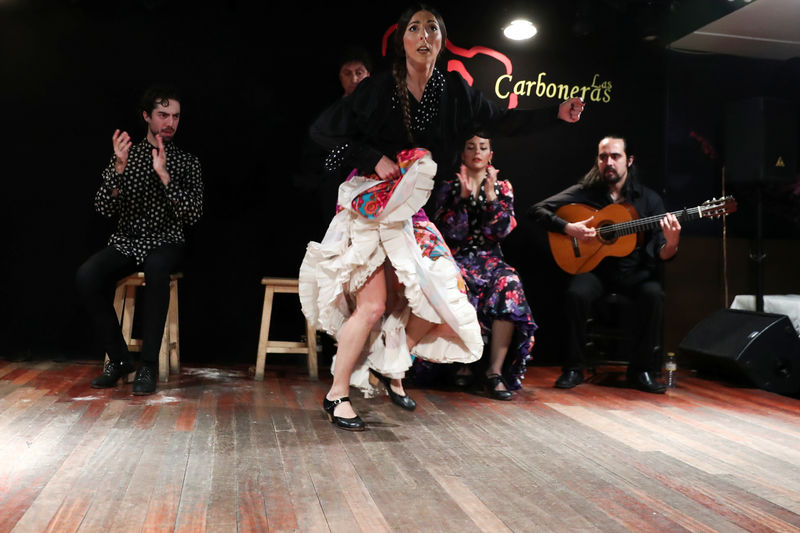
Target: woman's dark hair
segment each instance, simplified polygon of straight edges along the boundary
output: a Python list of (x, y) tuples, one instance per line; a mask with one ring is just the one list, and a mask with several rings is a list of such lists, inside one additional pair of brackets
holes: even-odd
[(463, 145), (466, 145), (466, 141), (467, 142), (474, 137), (479, 137), (485, 139), (489, 142), (490, 149), (491, 149), (492, 141), (491, 137), (486, 130), (476, 130), (467, 136), (463, 141)]
[(167, 105), (170, 99), (181, 103), (181, 96), (179, 91), (175, 86), (161, 84), (152, 85), (146, 89), (140, 100), (139, 106), (140, 110), (150, 115), (157, 105)]
[(447, 35), (446, 27), (443, 19), (439, 12), (434, 8), (425, 4), (417, 3), (410, 6), (400, 15), (393, 37), (393, 43), (394, 55), (392, 71), (397, 87), (397, 91), (401, 106), (402, 118), (409, 139), (413, 144), (414, 140), (411, 128), (411, 116), (407, 85), (406, 83), (407, 71), (404, 43), (404, 35), (410, 21), (415, 13), (422, 11), (427, 11), (434, 15), (437, 21), (441, 35), (442, 46), (439, 52), (439, 57), (444, 52)]
[(404, 35), (410, 21), (414, 14), (421, 11), (428, 11), (434, 15), (438, 23), (440, 32), (442, 36), (442, 47), (439, 53), (440, 56), (444, 52), (447, 35), (446, 27), (443, 18), (436, 8), (423, 3), (417, 3), (410, 6), (402, 12), (397, 22), (397, 27), (393, 36), (393, 44), (395, 55), (395, 63), (401, 59), (405, 62)]

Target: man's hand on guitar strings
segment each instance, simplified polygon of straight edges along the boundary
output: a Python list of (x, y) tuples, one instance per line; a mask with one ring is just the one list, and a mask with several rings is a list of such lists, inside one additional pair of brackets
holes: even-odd
[(669, 212), (660, 220), (660, 225), (665, 237), (668, 246), (677, 247), (680, 236), (681, 227), (680, 223), (675, 215)]
[(666, 243), (660, 251), (661, 258), (665, 260), (673, 256), (677, 253), (680, 236), (681, 227), (680, 223), (675, 215), (668, 212), (660, 221), (660, 225), (664, 235)]
[(594, 239), (596, 236), (596, 228), (587, 225), (594, 219), (594, 215), (585, 220), (571, 223), (568, 223), (564, 228), (564, 232), (569, 236), (577, 239), (580, 241), (588, 241)]

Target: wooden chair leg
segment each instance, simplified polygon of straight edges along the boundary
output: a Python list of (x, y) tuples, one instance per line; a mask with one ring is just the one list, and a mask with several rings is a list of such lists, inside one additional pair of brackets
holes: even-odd
[(159, 381), (167, 382), (169, 378), (169, 324), (165, 321), (161, 344), (158, 359), (158, 365)]
[(261, 326), (260, 329), (255, 377), (256, 380), (263, 381), (264, 377), (266, 353), (271, 319), (271, 312), (274, 294), (274, 287), (267, 286), (265, 289), (265, 294), (262, 312)]
[(177, 280), (173, 280), (170, 285), (170, 299), (168, 316), (169, 338), (169, 371), (173, 374), (180, 374), (180, 350), (179, 327), (179, 316), (178, 287)]
[(310, 322), (306, 321), (306, 328), (308, 351), (308, 369), (310, 378), (314, 380), (318, 380), (318, 359), (316, 337), (316, 329)]
[[(124, 287), (125, 293), (124, 302), (122, 308), (121, 328), (123, 337), (126, 344), (130, 349), (132, 342), (133, 323), (136, 301), (136, 295), (137, 285), (128, 285)], [(125, 380), (130, 383), (135, 379), (135, 372), (130, 372)]]
[(127, 345), (131, 346), (132, 340), (133, 319), (134, 317), (136, 293), (137, 287), (134, 285), (128, 285), (125, 290), (126, 290), (124, 301), (122, 319), (121, 325), (123, 337)]
[(127, 286), (121, 285), (115, 288), (114, 303), (114, 308), (117, 316), (118, 322), (121, 323), (124, 303), (125, 303), (126, 287)]

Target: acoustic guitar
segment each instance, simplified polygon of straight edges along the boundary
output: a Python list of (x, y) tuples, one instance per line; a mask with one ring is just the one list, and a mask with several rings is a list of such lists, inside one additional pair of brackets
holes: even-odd
[[(577, 222), (594, 217), (587, 225), (596, 228), (596, 238), (589, 241), (580, 241), (563, 233), (549, 232), (549, 243), (554, 258), (559, 267), (572, 275), (592, 271), (606, 256), (625, 257), (633, 251), (637, 243), (637, 233), (658, 227), (660, 221), (667, 213), (656, 216), (640, 218), (632, 205), (626, 203), (612, 204), (599, 210), (583, 204), (574, 203), (561, 206), (555, 214), (568, 222)], [(723, 198), (708, 200), (697, 207), (671, 212), (682, 224), (687, 221), (703, 218), (719, 217), (736, 211), (737, 205), (735, 200), (731, 195)]]

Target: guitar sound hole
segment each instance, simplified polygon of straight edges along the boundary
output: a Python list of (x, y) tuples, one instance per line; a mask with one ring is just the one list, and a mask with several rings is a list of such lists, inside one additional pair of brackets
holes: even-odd
[(596, 226), (597, 230), (597, 237), (602, 243), (607, 244), (611, 244), (615, 242), (618, 238), (617, 232), (607, 227), (614, 223), (611, 221), (604, 221)]

